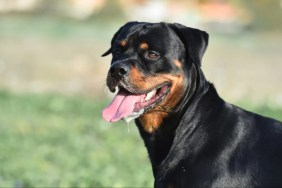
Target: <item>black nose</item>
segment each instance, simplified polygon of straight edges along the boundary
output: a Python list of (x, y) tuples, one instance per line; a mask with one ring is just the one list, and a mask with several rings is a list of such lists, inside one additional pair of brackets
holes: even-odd
[(115, 63), (111, 66), (110, 71), (110, 73), (111, 77), (117, 79), (121, 79), (127, 76), (129, 72), (130, 68), (130, 66), (123, 63)]

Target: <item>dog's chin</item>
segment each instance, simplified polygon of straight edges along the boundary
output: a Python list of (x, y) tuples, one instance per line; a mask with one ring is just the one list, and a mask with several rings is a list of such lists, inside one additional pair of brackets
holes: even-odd
[(117, 121), (121, 119), (126, 120), (124, 121), (129, 122), (134, 119), (138, 118), (141, 114), (147, 113), (151, 111), (163, 102), (169, 93), (171, 84), (172, 83), (166, 82), (158, 85), (153, 88), (147, 90), (143, 90), (139, 89), (137, 90), (130, 87), (118, 86), (119, 91), (115, 97), (112, 102), (108, 107), (103, 110), (103, 116), (106, 121), (113, 122)]

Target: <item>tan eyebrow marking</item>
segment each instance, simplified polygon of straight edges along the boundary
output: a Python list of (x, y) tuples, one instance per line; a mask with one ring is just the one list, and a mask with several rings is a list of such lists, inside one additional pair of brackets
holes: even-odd
[(140, 44), (140, 49), (141, 49), (145, 50), (149, 48), (148, 44), (144, 42)]
[(126, 40), (122, 40), (120, 43), (121, 46), (124, 47), (125, 47), (127, 43)]
[(176, 59), (175, 61), (174, 59), (174, 63), (178, 68), (182, 68), (182, 65), (180, 61)]

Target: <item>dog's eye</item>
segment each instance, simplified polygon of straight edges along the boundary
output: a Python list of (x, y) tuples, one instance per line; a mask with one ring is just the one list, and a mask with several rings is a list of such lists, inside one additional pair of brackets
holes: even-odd
[(159, 54), (155, 53), (157, 52), (150, 51), (146, 54), (146, 58), (147, 58), (151, 60), (157, 60), (159, 58)]

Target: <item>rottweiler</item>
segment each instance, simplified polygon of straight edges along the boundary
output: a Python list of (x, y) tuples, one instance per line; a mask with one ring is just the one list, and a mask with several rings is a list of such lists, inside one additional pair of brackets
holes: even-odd
[(201, 69), (201, 61), (208, 45), (208, 33), (176, 23), (163, 23), (129, 22), (120, 28), (114, 35), (111, 41), (111, 48), (101, 56), (112, 54), (112, 61), (106, 80), (109, 91), (117, 93), (110, 105), (105, 108), (102, 113), (103, 117), (106, 121), (113, 122), (120, 120), (130, 121), (134, 119), (148, 151), (155, 180), (154, 187), (161, 187), (261, 187), (282, 186), (282, 122), (247, 111), (226, 102), (219, 96), (213, 84), (207, 81)]

